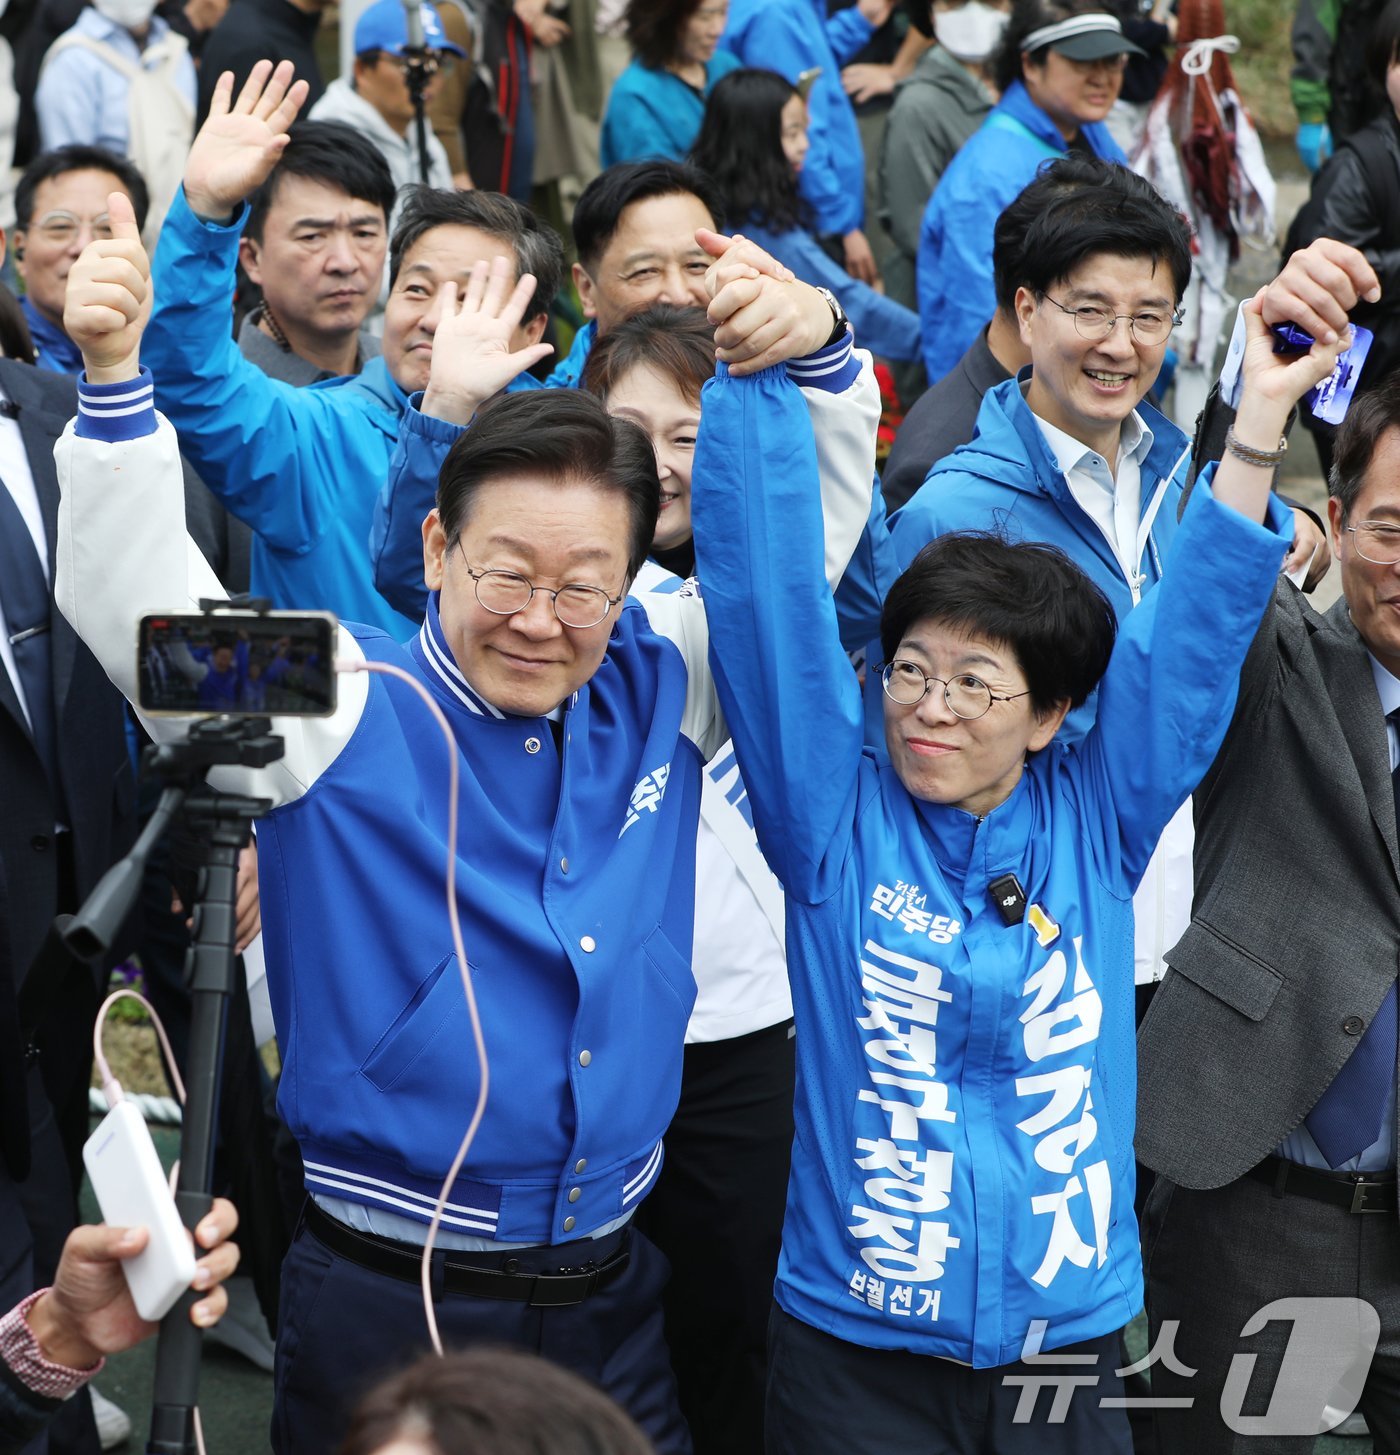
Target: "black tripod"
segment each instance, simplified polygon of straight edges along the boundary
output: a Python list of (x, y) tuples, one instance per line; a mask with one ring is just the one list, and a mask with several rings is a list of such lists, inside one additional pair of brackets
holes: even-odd
[[(236, 894), (238, 859), (254, 821), (271, 807), (270, 800), (213, 792), (202, 781), (212, 766), (262, 767), (282, 757), (284, 745), (267, 718), (217, 717), (198, 722), (183, 740), (148, 747), (144, 766), (165, 784), (158, 806), (130, 854), (109, 870), (63, 935), (68, 949), (82, 960), (96, 960), (104, 953), (138, 893), (145, 860), (176, 814), (181, 812), (203, 847), (197, 902), (193, 908), (194, 940), (186, 960), (192, 996), (192, 1018), (176, 1203), (184, 1225), (192, 1231), (211, 1206), (219, 1089), (228, 1004), (235, 982)], [(196, 1455), (194, 1412), (197, 1401), (202, 1333), (189, 1319), (189, 1309), (201, 1294), (188, 1289), (162, 1321), (157, 1348), (149, 1455)]]

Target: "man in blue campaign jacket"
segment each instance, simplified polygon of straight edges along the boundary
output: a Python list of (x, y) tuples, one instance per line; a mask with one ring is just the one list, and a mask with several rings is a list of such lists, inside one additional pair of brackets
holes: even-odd
[(800, 193), (812, 207), (818, 233), (843, 239), (846, 267), (867, 284), (875, 280), (874, 260), (864, 233), (864, 155), (854, 110), (841, 82), (841, 67), (867, 44), (876, 27), (889, 18), (891, 0), (862, 0), (828, 18), (823, 0), (732, 0), (721, 48), (738, 55), (745, 66), (773, 69), (795, 85), (804, 74), (817, 73), (808, 94), (810, 147), (799, 182)]
[(1125, 60), (1139, 49), (1124, 38), (1118, 20), (1100, 12), (1045, 25), (1051, 5), (1062, 13), (1067, 7), (1056, 0), (1042, 0), (1042, 4), (1018, 9), (1006, 33), (997, 67), (1001, 100), (948, 166), (927, 204), (922, 221), (917, 263), (919, 307), (926, 369), (930, 386), (951, 371), (997, 310), (991, 260), (995, 220), (1048, 159), (1065, 154), (1072, 145), (1113, 162), (1126, 160), (1103, 122), (1117, 96)]
[(306, 91), (300, 81), (284, 99), (291, 73), (286, 63), (263, 93), (264, 70), (232, 109), (221, 89), (187, 159), (185, 180), (162, 229), (155, 260), (155, 298), (146, 351), (155, 374), (161, 407), (178, 431), (183, 449), (215, 494), (254, 531), (251, 587), (279, 607), (324, 608), (406, 639), (419, 623), (396, 614), (374, 589), (367, 547), (374, 501), (393, 451), (407, 394), (426, 380), (443, 281), (464, 281), (476, 259), (510, 252), (520, 272), (537, 276), (536, 313), (522, 327), (516, 348), (537, 342), (562, 275), (562, 250), (557, 236), (519, 205), (494, 195), (424, 190), (402, 211), (391, 246), (383, 354), (358, 375), (300, 390), (271, 379), (241, 356), (230, 330), (238, 244), (249, 211), (244, 200), (266, 177), (280, 155), (265, 121), (280, 102), (290, 120)]
[[(773, 370), (744, 392), (741, 427), (701, 443), (694, 471), (696, 536), (719, 685), (764, 851), (787, 890), (789, 964), (799, 1031), (797, 1132), (772, 1337), (768, 1427), (774, 1455), (843, 1455), (853, 1450), (1128, 1452), (1127, 1421), (1082, 1390), (1049, 1420), (1043, 1399), (1030, 1426), (1016, 1417), (1024, 1389), (974, 1372), (1007, 1365), (1041, 1348), (1118, 1362), (1118, 1330), (1141, 1306), (1141, 1264), (1132, 1210), (1134, 1085), (1131, 896), (1162, 826), (1209, 765), (1230, 717), (1239, 666), (1273, 588), (1292, 522), (1269, 494), (1270, 471), (1231, 455), (1186, 512), (1163, 583), (1125, 622), (1100, 691), (1097, 725), (1072, 748), (1053, 740), (1067, 710), (1101, 674), (1115, 630), (1107, 601), (1058, 551), (958, 535), (935, 544), (891, 592), (882, 629), (889, 665), (886, 746), (863, 750), (858, 696), (818, 567), (821, 528), (806, 489), (805, 422), (789, 384)], [(1281, 363), (1253, 303), (1245, 395), (1235, 427), (1243, 456), (1273, 448), (1293, 401), (1331, 366), (1336, 350)], [(708, 411), (735, 386), (721, 374), (705, 392)], [(1023, 1386), (1046, 1369), (1007, 1369)], [(782, 590), (753, 592), (753, 581), (781, 581)]]
[[(462, 438), (445, 473), (442, 510), (425, 523), (425, 574), (434, 593), (420, 635), (406, 648), (373, 628), (341, 626), (338, 658), (402, 668), (446, 713), (463, 773), (457, 892), (491, 1071), (491, 1098), (466, 1165), (446, 1195), (437, 1317), (450, 1343), (487, 1337), (525, 1344), (571, 1364), (627, 1404), (663, 1452), (688, 1451), (660, 1336), (658, 1297), (665, 1269), (627, 1221), (662, 1166), (661, 1138), (676, 1104), (684, 1030), (695, 992), (689, 968), (701, 768), (728, 735), (710, 681), (703, 605), (692, 593), (626, 598), (653, 535), (660, 493), (649, 441), (579, 391), (539, 391), (498, 399)], [(330, 719), (278, 720), (287, 756), (269, 769), (221, 776), (275, 802), (257, 837), (270, 988), (284, 1064), (279, 1106), (302, 1146), (312, 1199), (284, 1270), (273, 1446), (317, 1455), (336, 1446), (348, 1392), (422, 1337), (417, 1271), (427, 1223), (482, 1081), (442, 900), (449, 806), (441, 734), (409, 685), (351, 676)], [(172, 431), (149, 410), (150, 384), (138, 371), (139, 322), (110, 333), (111, 310), (82, 305), (141, 271), (136, 228), (114, 211), (115, 258), (90, 250), (75, 267), (70, 320), (88, 363), (79, 427), (62, 442), (61, 604), (128, 696), (136, 692), (129, 631), (133, 616), (220, 594), (211, 573), (182, 537)], [(878, 391), (845, 340), (804, 366), (822, 456), (806, 483), (831, 513), (831, 579), (838, 577), (868, 512)], [(531, 290), (503, 261), (477, 270), (461, 309), (444, 307), (437, 386), (481, 406), (538, 352), (509, 353)], [(768, 278), (743, 291), (746, 327), (782, 323), (783, 342), (754, 361), (813, 353), (830, 332), (830, 309), (805, 285)], [(732, 289), (711, 304), (721, 319), (739, 308)], [(701, 433), (733, 427), (723, 407)]]
[[(973, 439), (934, 465), (925, 484), (892, 520), (895, 569), (904, 570), (927, 543), (951, 529), (992, 529), (1012, 540), (1045, 542), (1062, 548), (1104, 592), (1119, 622), (1159, 583), (1174, 533), (1190, 459), (1190, 440), (1144, 400), (1157, 376), (1175, 312), (1190, 276), (1190, 237), (1184, 220), (1144, 181), (1123, 167), (1097, 162), (1098, 183), (1051, 194), (1028, 228), (1015, 296), (1016, 318), (1033, 364), (984, 395)], [(1185, 808), (1170, 824), (1136, 899), (1137, 977), (1145, 987), (1161, 979), (1166, 951), (1188, 923), (1191, 899), (1191, 825)], [(1094, 694), (1070, 714), (1061, 736), (1066, 742), (1082, 737), (1094, 720)], [(873, 743), (884, 738), (879, 684), (867, 682), (867, 730)]]

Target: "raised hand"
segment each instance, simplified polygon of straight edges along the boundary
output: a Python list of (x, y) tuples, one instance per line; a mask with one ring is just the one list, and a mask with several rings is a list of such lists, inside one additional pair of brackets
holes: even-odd
[(1274, 349), (1274, 338), (1264, 320), (1263, 309), (1266, 290), (1261, 289), (1243, 308), (1247, 339), (1242, 366), (1243, 392), (1237, 418), (1252, 408), (1268, 407), (1271, 417), (1282, 411), (1283, 418), (1304, 394), (1330, 375), (1339, 355), (1348, 345), (1351, 336), (1345, 326), (1340, 336), (1334, 333), (1330, 344), (1318, 340), (1305, 354), (1277, 354)]
[(189, 151), (184, 176), (185, 197), (193, 213), (207, 221), (227, 221), (246, 197), (265, 181), (289, 140), (287, 130), (307, 96), (308, 82), (293, 80), (293, 63), (283, 60), (274, 69), (270, 60), (256, 62), (236, 102), (231, 103), (233, 74), (225, 71), (216, 83), (208, 116)]
[(513, 261), (499, 255), (489, 263), (477, 261), (458, 301), (456, 285), (449, 281), (442, 284), (431, 316), (436, 316), (429, 379), (422, 403), (423, 414), (462, 424), (468, 423), (480, 405), (553, 351), (549, 344), (534, 344), (511, 350), (535, 290), (536, 277), (525, 273), (512, 287)]
[(755, 243), (736, 234), (732, 239), (702, 228), (695, 233), (698, 244), (715, 260), (705, 278), (711, 298), (707, 316), (716, 327), (717, 356), (738, 376), (755, 373), (764, 368), (814, 352), (823, 345), (832, 333), (833, 315), (825, 299), (813, 288), (802, 282)]
[(149, 258), (142, 243), (131, 200), (124, 192), (113, 192), (107, 199), (112, 237), (90, 241), (70, 270), (65, 294), (64, 329), (82, 351), (87, 377), (91, 383), (113, 383), (135, 378), (139, 372), (139, 346), (151, 305)]
[(1379, 280), (1372, 266), (1361, 251), (1341, 242), (1323, 238), (1292, 254), (1282, 271), (1263, 291), (1262, 318), (1269, 327), (1285, 321), (1297, 324), (1326, 345), (1347, 328), (1347, 316), (1363, 299), (1374, 304), (1380, 297)]

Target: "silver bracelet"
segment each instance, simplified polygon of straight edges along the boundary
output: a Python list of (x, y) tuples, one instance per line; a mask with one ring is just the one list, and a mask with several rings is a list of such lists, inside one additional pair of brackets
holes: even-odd
[(1277, 451), (1265, 451), (1244, 444), (1236, 437), (1233, 424), (1230, 424), (1225, 439), (1225, 449), (1247, 465), (1263, 468), (1276, 468), (1284, 459), (1287, 449), (1287, 437), (1281, 437)]

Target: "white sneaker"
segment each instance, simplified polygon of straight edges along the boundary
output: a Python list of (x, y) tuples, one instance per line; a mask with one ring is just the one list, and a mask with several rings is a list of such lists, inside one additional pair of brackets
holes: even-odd
[(1335, 1427), (1328, 1433), (1334, 1436), (1349, 1437), (1369, 1437), (1370, 1431), (1360, 1410), (1356, 1410), (1339, 1425)]
[(126, 1443), (132, 1434), (132, 1423), (130, 1417), (121, 1408), (101, 1394), (94, 1384), (88, 1386), (101, 1448), (105, 1451), (114, 1449)]

